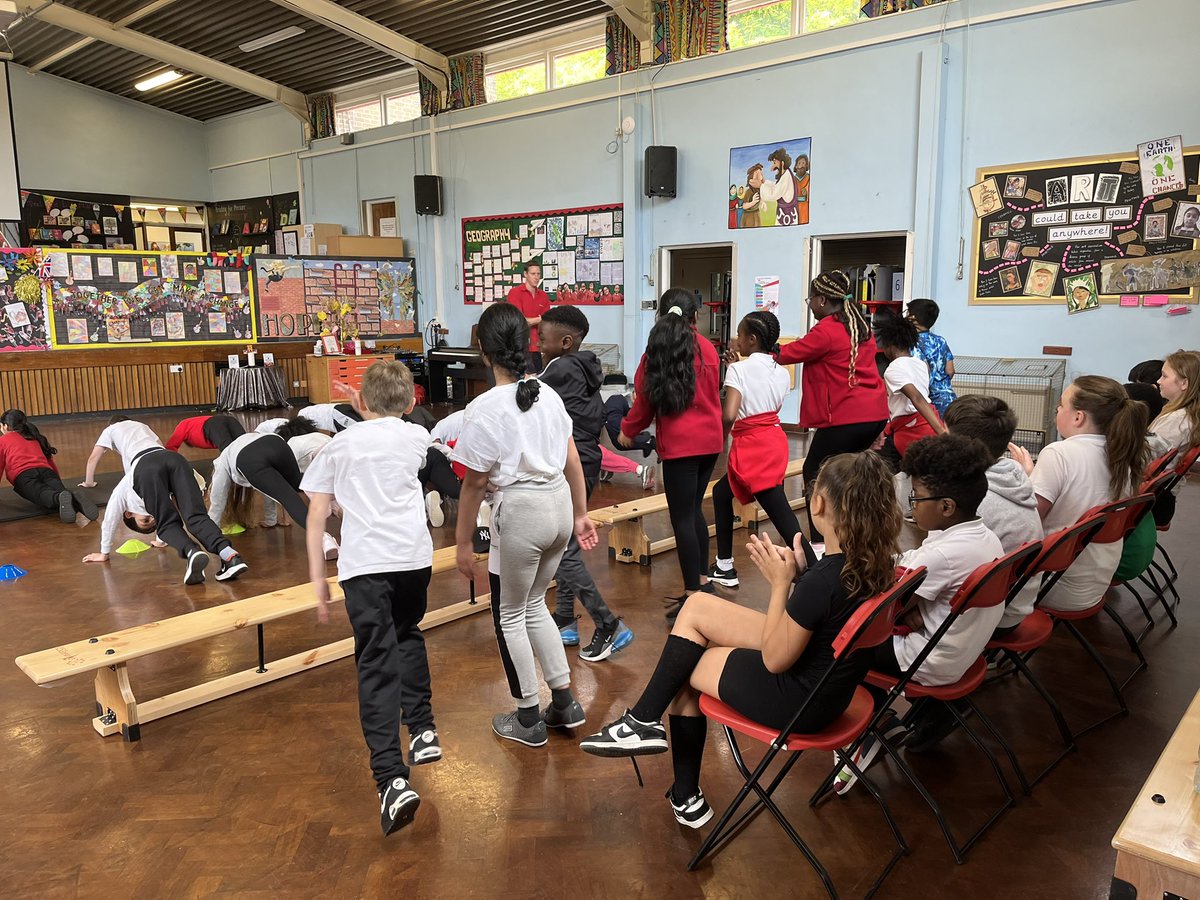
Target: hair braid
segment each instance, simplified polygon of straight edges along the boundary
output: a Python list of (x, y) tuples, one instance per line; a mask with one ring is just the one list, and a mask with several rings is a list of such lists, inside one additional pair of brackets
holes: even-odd
[(850, 278), (841, 270), (832, 270), (819, 274), (810, 284), (810, 291), (822, 295), (827, 299), (836, 319), (846, 327), (851, 342), (847, 384), (852, 388), (858, 385), (856, 370), (858, 350), (863, 341), (870, 337), (870, 326), (865, 314), (852, 292)]

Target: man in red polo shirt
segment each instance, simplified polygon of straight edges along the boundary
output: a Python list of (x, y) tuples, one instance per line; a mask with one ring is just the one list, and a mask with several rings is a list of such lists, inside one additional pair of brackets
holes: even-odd
[(532, 260), (526, 264), (523, 283), (512, 288), (508, 293), (507, 300), (521, 311), (530, 327), (529, 356), (527, 364), (527, 373), (538, 374), (542, 368), (542, 359), (538, 346), (538, 328), (542, 314), (549, 310), (551, 306), (547, 293), (539, 288), (543, 269), (539, 260)]

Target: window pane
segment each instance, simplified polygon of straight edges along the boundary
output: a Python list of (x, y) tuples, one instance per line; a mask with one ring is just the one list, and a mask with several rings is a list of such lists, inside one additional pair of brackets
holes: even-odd
[(806, 0), (804, 28), (805, 32), (818, 31), (858, 21), (863, 0)]
[(408, 93), (387, 97), (385, 102), (388, 124), (410, 121), (421, 116), (421, 108), (419, 92), (414, 91)]
[(554, 87), (574, 85), (601, 79), (605, 76), (606, 62), (605, 50), (602, 45), (591, 49), (554, 56)]
[(489, 103), (535, 94), (546, 90), (546, 73), (545, 64), (539, 61), (531, 64), (492, 73), (486, 75), (486, 93)]
[(382, 119), (380, 102), (376, 99), (365, 103), (342, 107), (338, 107), (335, 111), (335, 127), (338, 134), (353, 132), (379, 127), (383, 124)]
[(791, 36), (792, 0), (777, 0), (773, 2), (763, 2), (745, 2), (731, 4), (728, 18), (727, 33), (729, 49), (738, 49)]

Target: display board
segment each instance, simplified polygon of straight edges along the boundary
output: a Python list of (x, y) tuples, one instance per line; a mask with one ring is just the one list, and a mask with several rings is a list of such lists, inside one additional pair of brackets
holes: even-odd
[[(258, 319), (258, 340), (265, 341), (314, 339), (321, 334), (322, 324), (344, 316), (357, 332), (357, 336), (367, 340), (418, 334), (418, 301), (415, 260), (411, 258), (288, 257), (255, 255), (254, 260), (254, 293)], [(351, 309), (339, 312), (346, 305)]]
[(137, 244), (129, 196), (71, 192), (67, 195), (49, 191), (22, 189), (19, 194), (22, 209), (21, 237), (32, 246), (120, 249), (132, 249)]
[(44, 350), (50, 349), (45, 283), (38, 277), (39, 252), (32, 249), (0, 249), (0, 352)]
[(981, 168), (970, 191), (976, 214), (972, 263), (971, 304), (1009, 305), (1065, 304), (1070, 312), (1093, 308), (1103, 302), (1130, 306), (1196, 302), (1200, 276), (1200, 252), (1196, 252), (1200, 203), (1195, 186), (1200, 179), (1200, 147), (1181, 151), (1180, 189), (1146, 196), (1138, 153)]
[(215, 251), (252, 253), (255, 248), (274, 247), (276, 229), (301, 223), (298, 191), (277, 195), (216, 202), (209, 207), (209, 247)]
[(97, 348), (135, 344), (244, 344), (254, 340), (248, 258), (238, 255), (125, 251), (52, 251), (47, 254), (53, 344), (55, 349)]
[(462, 219), (464, 301), (470, 305), (506, 299), (509, 289), (522, 282), (524, 266), (536, 257), (542, 264), (542, 286), (552, 303), (579, 305), (621, 305), (624, 301), (623, 243), (623, 206), (619, 204), (581, 208)]

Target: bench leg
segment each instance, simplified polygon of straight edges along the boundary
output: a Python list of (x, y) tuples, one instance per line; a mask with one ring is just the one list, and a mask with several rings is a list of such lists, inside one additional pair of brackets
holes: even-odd
[(126, 741), (136, 741), (141, 737), (136, 700), (131, 689), (125, 664), (122, 663), (97, 670), (95, 680), (96, 704), (97, 715), (93, 720), (93, 726), (100, 735), (105, 736), (120, 732)]
[(650, 542), (644, 530), (641, 519), (637, 518), (616, 523), (610, 530), (610, 538), (609, 543), (610, 557), (621, 563), (649, 566), (651, 558)]
[(743, 505), (735, 498), (733, 502), (734, 526), (734, 530), (744, 527), (749, 531), (756, 533), (759, 531), (758, 526), (757, 505), (753, 502), (747, 505)]

